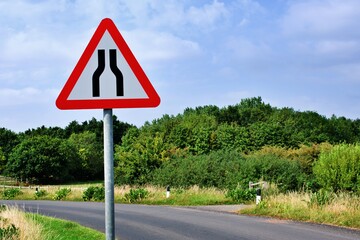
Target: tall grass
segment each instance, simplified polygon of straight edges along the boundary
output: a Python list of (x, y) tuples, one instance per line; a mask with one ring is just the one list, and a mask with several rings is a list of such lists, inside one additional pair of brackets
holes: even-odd
[(289, 219), (335, 225), (360, 229), (360, 197), (349, 193), (337, 193), (337, 194), (330, 192), (317, 193), (303, 192), (292, 192), (284, 194), (272, 195), (267, 197), (258, 205), (251, 208), (241, 210), (241, 213), (248, 214), (263, 215), (285, 219)]
[(105, 235), (102, 233), (92, 229), (84, 227), (76, 223), (68, 221), (52, 218), (30, 213), (25, 213), (17, 208), (15, 207), (4, 207), (0, 213), (0, 233), (0, 239), (7, 240), (96, 240), (105, 239)]
[(16, 208), (11, 207), (7, 208), (0, 212), (0, 217), (1, 219), (0, 224), (0, 228), (5, 229), (12, 225), (17, 229), (17, 238), (9, 238), (7, 239), (26, 240), (41, 240), (46, 239), (46, 234), (45, 234), (41, 225), (37, 223), (31, 218), (27, 218), (25, 214)]
[[(170, 198), (166, 198), (166, 188), (149, 185), (147, 186), (134, 186), (125, 185), (121, 186), (116, 186), (114, 190), (115, 203), (128, 203), (125, 197), (125, 194), (129, 193), (131, 189), (135, 189), (142, 188), (148, 191), (149, 193), (146, 198), (136, 203), (167, 205), (203, 205), (226, 204), (232, 203), (231, 199), (225, 197), (226, 191), (215, 188), (202, 188), (196, 185), (188, 188), (171, 188)], [(83, 194), (87, 187), (81, 187), (68, 185), (66, 186), (48, 186), (39, 188), (37, 194), (35, 188), (29, 188), (21, 189), (21, 194), (15, 196), (11, 199), (24, 200), (55, 200), (59, 190), (66, 188), (71, 190), (67, 196), (60, 200), (77, 201), (83, 201)], [(0, 190), (0, 197), (4, 198)], [(88, 185), (91, 186), (101, 186), (97, 184), (95, 185)]]

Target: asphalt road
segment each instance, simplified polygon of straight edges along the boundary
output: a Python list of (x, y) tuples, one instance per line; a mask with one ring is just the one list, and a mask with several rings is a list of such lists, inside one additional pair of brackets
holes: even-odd
[[(130, 205), (116, 204), (115, 209), (115, 231), (116, 237), (122, 240), (131, 239), (135, 240), (140, 239), (168, 240), (185, 239), (223, 240), (227, 239), (250, 240), (360, 240), (360, 231), (349, 230), (345, 229), (320, 225), (277, 220), (268, 218), (252, 217), (238, 215), (190, 208), (136, 205)], [(26, 210), (50, 216), (78, 222), (82, 225), (105, 232), (104, 215), (104, 203), (84, 202), (28, 201), (0, 201), (0, 204), (15, 205)]]

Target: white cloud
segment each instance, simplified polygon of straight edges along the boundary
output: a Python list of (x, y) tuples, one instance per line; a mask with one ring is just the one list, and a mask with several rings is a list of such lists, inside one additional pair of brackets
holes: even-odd
[(219, 20), (227, 16), (228, 14), (228, 10), (226, 9), (225, 4), (221, 2), (221, 3), (216, 0), (214, 0), (211, 4), (207, 4), (199, 8), (193, 7), (195, 6), (190, 7), (186, 14), (186, 19), (190, 22), (198, 26), (210, 26), (214, 24)]
[(320, 37), (318, 38), (329, 37), (338, 39), (342, 39), (345, 37), (359, 37), (358, 32), (353, 29), (359, 27), (360, 9), (360, 1), (354, 0), (325, 0), (321, 1), (311, 0), (306, 1), (296, 1), (291, 4), (287, 12), (282, 20), (282, 27), (285, 34), (291, 36), (303, 38), (310, 37)]
[(171, 0), (167, 1), (157, 0), (146, 0), (144, 4), (139, 4), (135, 1), (123, 1), (122, 3), (128, 11), (127, 14), (131, 14), (131, 22), (138, 27), (145, 28), (172, 28), (173, 31), (177, 31), (179, 28), (183, 28), (185, 26), (196, 27), (202, 30), (208, 30), (208, 28), (212, 28), (222, 20), (227, 17), (228, 11), (224, 3), (214, 0), (210, 3), (204, 4), (199, 6), (191, 5), (194, 3), (190, 1), (177, 1)]
[(155, 61), (161, 61), (172, 60), (182, 58), (192, 57), (198, 55), (201, 51), (198, 43), (188, 40), (182, 39), (173, 35), (169, 33), (163, 32), (148, 31), (140, 30), (135, 30), (127, 32), (129, 31), (124, 32), (124, 37), (128, 43), (130, 47), (134, 53), (134, 55), (142, 61), (150, 62)]
[(39, 103), (42, 104), (46, 104), (49, 102), (55, 102), (56, 97), (58, 93), (58, 90), (50, 89), (41, 90), (39, 89), (33, 88), (27, 87), (29, 88), (18, 89), (14, 89), (6, 88), (0, 89), (0, 107), (10, 107), (14, 106), (25, 105), (30, 106), (34, 104), (38, 105)]
[[(353, 64), (353, 62), (359, 62), (360, 46), (360, 32), (356, 30), (360, 28), (360, 1), (354, 0), (324, 0), (322, 1), (310, 0), (304, 1), (295, 1), (291, 3), (283, 18), (281, 18), (281, 28), (284, 44), (284, 48), (288, 47), (288, 51), (292, 53), (294, 62), (306, 65), (325, 67), (336, 66), (336, 68), (344, 67), (348, 64)], [(329, 67), (327, 70), (332, 71)]]

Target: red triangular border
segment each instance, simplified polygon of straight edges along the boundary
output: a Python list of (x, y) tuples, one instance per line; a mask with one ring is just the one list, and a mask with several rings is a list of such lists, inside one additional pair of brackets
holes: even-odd
[[(68, 80), (65, 84), (56, 101), (56, 106), (60, 109), (64, 110), (71, 109), (100, 109), (123, 108), (134, 108), (157, 107), (160, 103), (160, 98), (156, 91), (150, 82), (140, 65), (136, 59), (117, 28), (111, 19), (106, 18), (101, 21), (99, 25), (75, 67)], [(69, 96), (89, 61), (96, 48), (103, 36), (106, 30), (108, 31), (138, 80), (148, 97), (149, 98), (119, 99), (110, 99), (68, 100)]]

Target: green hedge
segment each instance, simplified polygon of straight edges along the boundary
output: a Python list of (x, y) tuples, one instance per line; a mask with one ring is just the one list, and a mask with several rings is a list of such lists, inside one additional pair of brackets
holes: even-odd
[(164, 186), (169, 185), (176, 187), (188, 187), (193, 185), (197, 185), (201, 187), (216, 187), (224, 189), (233, 189), (240, 185), (246, 187), (250, 181), (257, 182), (259, 179), (275, 183), (283, 190), (293, 190), (302, 187), (306, 179), (305, 175), (298, 161), (285, 159), (274, 155), (251, 156), (245, 156), (235, 151), (217, 151), (208, 155), (192, 156), (185, 158), (174, 158), (164, 163), (161, 168), (154, 171), (152, 177), (152, 184)]

